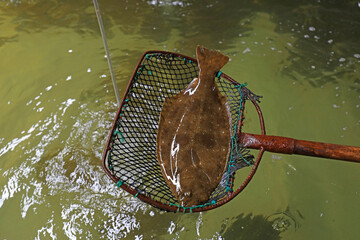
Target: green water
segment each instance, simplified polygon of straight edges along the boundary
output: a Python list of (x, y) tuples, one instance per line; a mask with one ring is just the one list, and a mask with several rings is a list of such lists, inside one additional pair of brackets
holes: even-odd
[[(360, 164), (306, 157), (266, 153), (254, 178), (249, 185), (237, 198), (217, 209), (198, 214), (183, 214), (164, 213), (145, 204), (121, 190), (117, 189), (100, 167), (101, 156), (117, 107), (92, 1), (46, 0), (13, 1), (1, 0), (0, 5), (0, 189), (0, 239), (278, 239), (360, 239)], [(348, 145), (360, 145), (360, 3), (356, 1), (207, 1), (129, 1), (106, 0), (99, 2), (102, 13), (111, 54), (121, 95), (124, 91), (135, 65), (143, 52), (152, 49), (174, 51), (193, 56), (197, 44), (221, 50), (232, 58), (222, 71), (241, 82), (248, 82), (248, 87), (256, 93), (264, 96), (261, 104), (268, 134)], [(244, 130), (255, 133), (259, 132), (257, 120), (250, 112)]]

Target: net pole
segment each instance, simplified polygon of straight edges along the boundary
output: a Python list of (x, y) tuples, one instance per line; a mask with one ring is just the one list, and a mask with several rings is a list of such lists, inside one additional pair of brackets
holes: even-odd
[(99, 26), (104, 46), (108, 64), (112, 81), (116, 98), (118, 106), (120, 106), (121, 103), (118, 88), (116, 82), (111, 59), (110, 54), (108, 48), (105, 32), (103, 23), (97, 0), (93, 0), (95, 10)]

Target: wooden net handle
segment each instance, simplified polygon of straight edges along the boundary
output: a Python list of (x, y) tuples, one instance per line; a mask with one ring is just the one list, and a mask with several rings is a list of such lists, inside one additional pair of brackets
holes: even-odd
[(261, 149), (262, 146), (266, 151), (278, 153), (289, 154), (293, 154), (327, 158), (348, 161), (356, 162), (360, 163), (360, 148), (358, 147), (333, 144), (301, 140), (298, 140), (291, 138), (277, 136), (263, 135), (241, 133), (240, 141), (245, 147), (253, 149)]

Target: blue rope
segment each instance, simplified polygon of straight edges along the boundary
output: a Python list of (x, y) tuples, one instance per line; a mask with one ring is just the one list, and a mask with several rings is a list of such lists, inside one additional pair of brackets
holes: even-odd
[(125, 139), (121, 131), (117, 130), (113, 132), (113, 134), (114, 136), (118, 134), (120, 134), (121, 137), (120, 142), (123, 143), (124, 143)]
[[(188, 59), (184, 58), (183, 59), (186, 63), (187, 60)], [(190, 63), (193, 61), (189, 60), (188, 61)]]
[(188, 208), (190, 213), (192, 213), (194, 208), (200, 208), (212, 205), (216, 205), (216, 201), (214, 200), (213, 199), (210, 203), (206, 203), (201, 205), (197, 205), (192, 207), (185, 207), (178, 204), (171, 203), (168, 205), (173, 206), (174, 206), (178, 207), (177, 212), (179, 212), (181, 208), (183, 209), (183, 213), (185, 213)]
[(121, 181), (118, 181), (116, 185), (117, 187), (121, 187), (123, 183), (123, 181), (119, 180)]
[(236, 162), (234, 161), (233, 160), (233, 149), (235, 149), (237, 155), (241, 157), (250, 167), (251, 164), (239, 153), (238, 148), (238, 146), (236, 136), (238, 125), (239, 120), (242, 118), (242, 113), (243, 97), (241, 89), (246, 86), (247, 86), (247, 83), (243, 83), (245, 84), (242, 84), (234, 86), (239, 92), (240, 96), (239, 110), (238, 117), (236, 121), (236, 124), (234, 125), (233, 134), (231, 138), (231, 150), (228, 168), (227, 180), (226, 185), (226, 191), (229, 192), (233, 192), (233, 190), (230, 186), (230, 167), (234, 165), (232, 164)]
[(110, 150), (108, 156), (108, 161), (109, 169), (112, 170), (115, 168), (112, 166), (111, 157), (112, 152)]

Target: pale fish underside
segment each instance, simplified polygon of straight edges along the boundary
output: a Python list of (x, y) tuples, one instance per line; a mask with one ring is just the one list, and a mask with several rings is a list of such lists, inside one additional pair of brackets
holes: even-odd
[(165, 179), (172, 192), (182, 206), (188, 207), (205, 203), (219, 183), (226, 168), (230, 152), (231, 130), (231, 119), (230, 112), (226, 97), (221, 94), (215, 82), (215, 73), (219, 71), (228, 60), (228, 57), (217, 51), (212, 51), (199, 46), (197, 48), (197, 56), (199, 68), (199, 77), (195, 79), (184, 89), (179, 93), (171, 97), (166, 98), (161, 112), (157, 137), (157, 156)]

